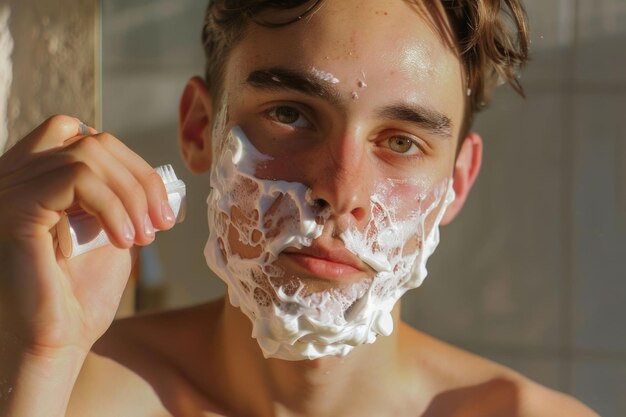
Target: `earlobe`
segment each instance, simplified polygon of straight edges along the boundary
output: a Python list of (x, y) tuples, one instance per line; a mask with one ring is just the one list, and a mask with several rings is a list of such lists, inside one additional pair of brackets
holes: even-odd
[(441, 222), (442, 225), (449, 224), (458, 214), (461, 210), (477, 177), (481, 167), (483, 142), (481, 137), (476, 133), (471, 132), (464, 140), (456, 160), (454, 169), (453, 178), (454, 183), (453, 185), (456, 196), (455, 200), (447, 209)]
[(210, 96), (205, 83), (200, 77), (194, 77), (188, 81), (180, 101), (179, 112), (179, 133), (178, 131), (179, 144), (183, 158), (188, 168), (195, 173), (201, 173), (209, 170), (211, 163), (211, 125), (212, 105)]

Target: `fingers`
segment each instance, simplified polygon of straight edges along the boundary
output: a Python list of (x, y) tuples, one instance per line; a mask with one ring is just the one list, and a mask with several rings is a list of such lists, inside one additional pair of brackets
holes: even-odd
[(122, 201), (133, 221), (137, 234), (138, 244), (149, 244), (154, 238), (155, 229), (164, 230), (171, 228), (175, 222), (174, 215), (166, 211), (169, 205), (165, 188), (160, 177), (151, 166), (112, 135), (105, 133), (88, 136), (65, 149), (63, 153), (69, 153), (79, 160), (88, 161), (89, 166), (110, 186)]
[(95, 130), (88, 128), (77, 119), (69, 116), (61, 115), (56, 115), (49, 118), (18, 142), (3, 155), (0, 159), (0, 177), (5, 175), (21, 167), (26, 163), (38, 155), (61, 148), (66, 145), (67, 139), (81, 137), (81, 133), (90, 132), (95, 134)]
[[(11, 154), (6, 159), (0, 160), (0, 193), (5, 189), (24, 188), (31, 191), (24, 195), (37, 195), (33, 185), (40, 182), (43, 189), (46, 176), (55, 173), (55, 178), (59, 177), (68, 181), (87, 181), (94, 184), (92, 177), (96, 177), (107, 189), (106, 195), (113, 193), (125, 211), (134, 231), (134, 243), (144, 245), (153, 241), (155, 230), (165, 230), (171, 228), (176, 222), (168, 202), (166, 190), (160, 177), (149, 164), (120, 141), (108, 133), (98, 133), (93, 129), (87, 127), (74, 118), (66, 116), (53, 116), (37, 128), (10, 150)], [(87, 211), (100, 207), (98, 199), (90, 199), (91, 194), (81, 188), (76, 188), (74, 198), (87, 197), (85, 201), (68, 201), (61, 199), (63, 205), (53, 204), (60, 211), (65, 210), (77, 202)], [(47, 207), (46, 200), (41, 200), (41, 195), (54, 196), (47, 192), (38, 196), (38, 200)], [(98, 216), (106, 217), (98, 210)], [(63, 168), (70, 169), (69, 174)]]
[(152, 242), (155, 236), (155, 229), (149, 213), (146, 193), (144, 187), (127, 168), (122, 162), (115, 158), (97, 138), (92, 136), (88, 136), (64, 149), (62, 153), (67, 153), (78, 162), (84, 162), (94, 174), (98, 176), (116, 195), (120, 199), (132, 221), (136, 236), (136, 243), (142, 245)]
[(99, 142), (118, 160), (123, 164), (142, 186), (145, 191), (149, 214), (155, 227), (159, 230), (166, 230), (170, 228), (174, 225), (175, 221), (174, 215), (169, 204), (166, 190), (161, 178), (151, 166), (142, 158), (130, 149), (121, 141), (110, 134), (106, 133), (95, 135)]
[(26, 151), (32, 153), (37, 153), (56, 148), (62, 147), (67, 139), (80, 135), (80, 120), (76, 118), (64, 115), (54, 115), (49, 118), (31, 132), (22, 140), (15, 147), (21, 151)]
[[(76, 202), (87, 212), (97, 218), (113, 244), (121, 248), (129, 248), (135, 242), (135, 231), (133, 222), (121, 200), (105, 182), (93, 172), (89, 166), (82, 162), (76, 162), (45, 173), (33, 180), (3, 191), (3, 200), (13, 202), (12, 214), (4, 213), (0, 218), (6, 223), (2, 225), (5, 230), (15, 227), (19, 227), (15, 234), (24, 237), (42, 236), (48, 233), (60, 219), (60, 212)], [(33, 205), (33, 199), (38, 203)]]

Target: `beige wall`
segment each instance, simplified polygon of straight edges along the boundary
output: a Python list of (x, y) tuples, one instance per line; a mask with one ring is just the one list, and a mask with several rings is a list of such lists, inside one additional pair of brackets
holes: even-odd
[(11, 7), (10, 30), (14, 41), (13, 60), (13, 80), (8, 109), (9, 143), (13, 143), (51, 114), (60, 113), (73, 115), (92, 125), (98, 124), (97, 109), (97, 59), (98, 55), (97, 38), (98, 0), (10, 0), (1, 2)]

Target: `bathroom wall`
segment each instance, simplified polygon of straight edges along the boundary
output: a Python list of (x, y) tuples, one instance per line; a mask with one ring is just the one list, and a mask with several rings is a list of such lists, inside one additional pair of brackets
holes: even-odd
[(622, 321), (626, 314), (626, 204), (626, 126), (623, 115), (626, 104), (626, 1), (562, 0), (550, 2), (526, 0), (532, 31), (532, 61), (522, 76), (528, 99), (520, 100), (508, 89), (500, 89), (490, 109), (479, 117), (476, 128), (486, 140), (483, 171), (463, 213), (456, 222), (443, 230), (441, 247), (431, 261), (431, 276), (421, 288), (404, 299), (403, 312), (421, 329), (477, 353), (498, 360), (547, 385), (573, 394), (605, 416), (626, 416), (626, 329)]
[[(573, 394), (607, 417), (626, 416), (626, 334), (622, 320), (626, 315), (626, 199), (626, 127), (622, 114), (626, 106), (626, 2), (618, 0), (526, 0), (532, 35), (532, 61), (521, 77), (528, 96), (524, 101), (504, 86), (496, 94), (491, 108), (480, 115), (475, 127), (485, 138), (484, 168), (463, 213), (453, 224), (443, 229), (441, 246), (430, 262), (430, 275), (423, 287), (404, 296), (403, 317), (418, 328), (461, 347), (499, 361), (548, 386)], [(145, 287), (165, 289), (164, 306), (182, 306), (217, 297), (224, 292), (221, 283), (207, 270), (201, 253), (207, 235), (205, 201), (209, 178), (186, 173), (176, 147), (176, 118), (178, 99), (188, 77), (202, 73), (203, 57), (199, 39), (204, 1), (114, 0), (103, 2), (103, 124), (153, 164), (171, 163), (188, 185), (190, 201), (188, 220), (170, 232), (162, 233), (144, 256)]]
[(97, 108), (98, 88), (97, 62), (99, 58), (97, 40), (99, 20), (97, 0), (63, 0), (49, 1), (27, 0), (4, 0), (0, 3), (10, 11), (9, 25), (14, 44), (12, 55), (13, 79), (8, 107), (8, 122), (9, 142), (13, 143), (31, 130), (43, 120), (52, 114), (61, 113), (73, 115), (93, 125), (99, 124)]

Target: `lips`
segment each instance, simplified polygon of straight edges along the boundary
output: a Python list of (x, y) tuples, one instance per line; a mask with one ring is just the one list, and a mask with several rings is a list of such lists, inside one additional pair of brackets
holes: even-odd
[(331, 248), (318, 244), (312, 246), (300, 249), (287, 249), (283, 253), (288, 260), (296, 264), (310, 274), (325, 279), (344, 279), (367, 272), (368, 268), (354, 255), (345, 248)]

